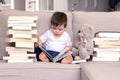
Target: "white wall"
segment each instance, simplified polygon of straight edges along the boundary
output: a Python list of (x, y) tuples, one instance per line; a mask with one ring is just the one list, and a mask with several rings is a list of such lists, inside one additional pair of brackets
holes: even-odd
[(68, 0), (54, 0), (53, 4), (54, 2), (53, 10), (58, 11), (68, 11)]

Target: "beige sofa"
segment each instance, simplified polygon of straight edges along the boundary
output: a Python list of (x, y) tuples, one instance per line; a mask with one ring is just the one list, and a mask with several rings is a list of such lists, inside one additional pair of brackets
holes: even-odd
[[(78, 64), (69, 64), (51, 63), (36, 62), (34, 63), (5, 63), (1, 61), (0, 64), (0, 80), (42, 80), (119, 80), (120, 78), (119, 76), (120, 72), (119, 62), (89, 62)], [(73, 42), (73, 46), (78, 40), (78, 36), (77, 33), (81, 26), (83, 26), (83, 24), (90, 24), (94, 26), (95, 28), (95, 32), (100, 31), (120, 31), (120, 26), (119, 28), (120, 22), (120, 12), (64, 12), (67, 14), (68, 18), (68, 24), (67, 31), (69, 32)], [(0, 12), (0, 59), (7, 54), (5, 50), (6, 43), (5, 42), (7, 27), (7, 22), (8, 16), (13, 15), (22, 15), (26, 16), (31, 15), (35, 15), (39, 17), (38, 20), (37, 24), (38, 36), (46, 30), (49, 29), (51, 14), (52, 16), (53, 12), (30, 12), (21, 11), (11, 10), (5, 10)], [(115, 74), (112, 76), (110, 75)]]

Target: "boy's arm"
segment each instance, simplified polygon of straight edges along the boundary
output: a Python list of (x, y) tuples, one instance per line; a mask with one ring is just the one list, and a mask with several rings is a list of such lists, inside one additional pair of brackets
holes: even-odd
[(66, 52), (71, 51), (73, 47), (71, 46), (73, 45), (68, 45), (70, 46), (66, 46), (63, 51)]
[(35, 47), (39, 47), (40, 46), (41, 48), (42, 44), (42, 40), (38, 38), (37, 43), (36, 42)]

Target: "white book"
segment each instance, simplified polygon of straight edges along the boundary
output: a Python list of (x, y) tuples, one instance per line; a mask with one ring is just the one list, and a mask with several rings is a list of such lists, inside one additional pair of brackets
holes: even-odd
[(34, 62), (34, 59), (10, 59), (9, 58), (8, 63), (23, 63), (30, 62)]
[(96, 42), (107, 41), (119, 41), (120, 39), (119, 37), (113, 37), (115, 38), (106, 37), (108, 38), (104, 37), (96, 37), (92, 40)]
[(8, 24), (27, 24), (25, 23), (30, 24), (28, 23), (32, 24), (30, 23), (36, 23), (38, 21), (34, 20), (8, 20)]
[(29, 30), (31, 31), (25, 30), (15, 30), (9, 29), (7, 32), (7, 34), (37, 34), (37, 30)]
[(17, 20), (21, 21), (25, 20), (28, 21), (33, 20), (37, 20), (38, 18), (38, 16), (9, 16), (8, 21), (10, 20), (11, 21)]
[(14, 28), (18, 27), (27, 28), (25, 27), (29, 28), (28, 27), (32, 28), (32, 27), (36, 28), (38, 26), (29, 26), (23, 25), (21, 26), (17, 25), (15, 26), (7, 26), (10, 27), (14, 27)]
[(96, 45), (96, 47), (101, 48), (111, 48), (114, 49), (112, 48), (120, 49), (120, 44), (115, 44), (117, 45), (113, 44), (115, 45), (107, 44), (98, 44), (100, 45)]
[(73, 63), (71, 64), (81, 64), (79, 63), (88, 62), (85, 60), (75, 60), (71, 62)]
[(15, 38), (28, 38), (26, 39), (32, 38), (32, 34), (26, 34), (22, 33), (24, 34), (12, 34), (12, 37)]
[(29, 42), (37, 42), (37, 38), (27, 38), (29, 39), (21, 38), (6, 38), (6, 42), (24, 42), (22, 41)]
[(19, 51), (21, 50), (11, 50), (7, 51), (10, 57), (11, 56), (26, 56), (31, 57), (35, 57), (37, 55), (33, 52), (29, 53), (27, 51), (23, 50)]
[(4, 56), (3, 59), (4, 60), (15, 59), (13, 60), (20, 59), (24, 59), (22, 60), (27, 59), (29, 58), (27, 56), (23, 56), (19, 55), (17, 56)]
[(16, 54), (14, 55), (21, 54), (27, 54), (27, 51), (25, 50), (11, 50), (7, 51), (9, 55), (12, 54)]
[(94, 51), (116, 51), (120, 52), (120, 49), (118, 48), (94, 48)]
[(101, 44), (106, 45), (120, 45), (120, 41), (98, 41), (100, 42), (95, 41), (95, 45), (103, 45)]
[(12, 29), (15, 30), (32, 30), (32, 26), (12, 26)]
[(34, 48), (19, 48), (7, 46), (6, 49), (6, 51), (10, 52), (13, 51), (25, 51), (28, 52), (26, 51), (34, 52)]
[(97, 57), (120, 57), (120, 52), (118, 51), (97, 51)]
[(98, 37), (102, 37), (115, 38), (120, 38), (120, 32), (99, 32), (99, 34), (98, 32), (96, 36)]
[(30, 48), (34, 49), (34, 42), (13, 42), (8, 44), (11, 44), (9, 45), (13, 47), (24, 48)]
[(119, 61), (119, 57), (93, 57), (92, 61)]
[(26, 24), (28, 23), (24, 24), (19, 24), (21, 23), (17, 24), (9, 24), (8, 22), (8, 27), (17, 26), (22, 26), (20, 27), (25, 26), (37, 26), (37, 24), (36, 23), (32, 23)]
[(21, 57), (25, 56), (26, 57), (36, 57), (36, 54), (35, 53), (27, 54), (29, 53), (23, 54), (16, 54), (12, 53), (8, 55), (11, 57), (17, 57), (15, 56)]

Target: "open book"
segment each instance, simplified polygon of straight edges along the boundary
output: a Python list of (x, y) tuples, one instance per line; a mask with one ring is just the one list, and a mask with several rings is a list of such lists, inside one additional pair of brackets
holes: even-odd
[(56, 57), (53, 58), (43, 47), (39, 47), (46, 55), (51, 61), (55, 63), (56, 62), (60, 60), (70, 54), (72, 54), (72, 52), (70, 52), (70, 51), (66, 53), (67, 52), (63, 50), (63, 51), (59, 53)]

